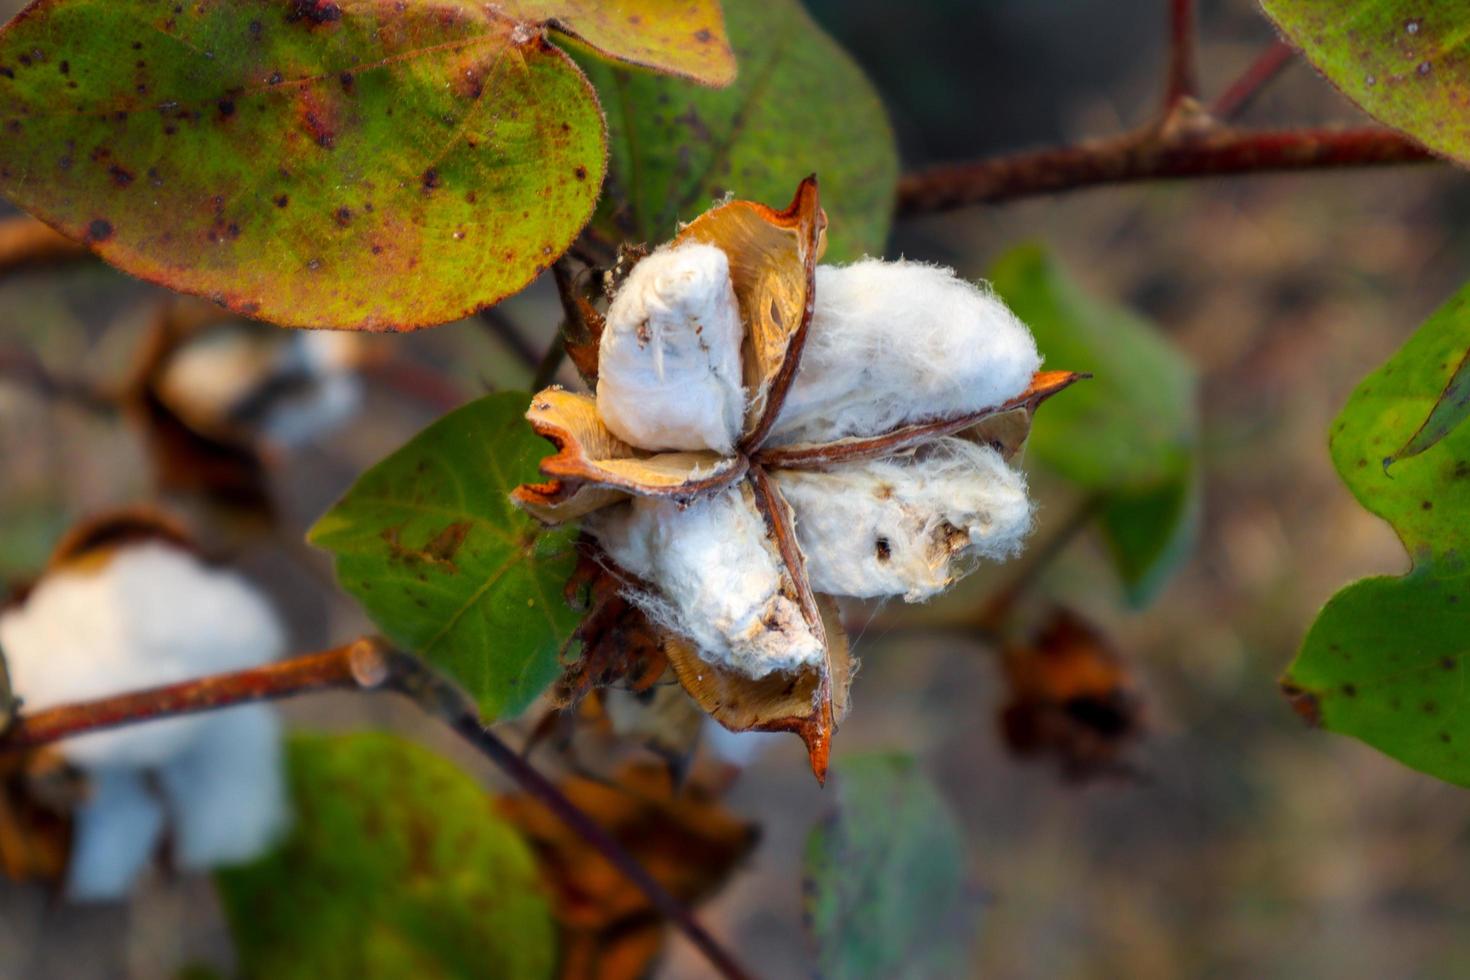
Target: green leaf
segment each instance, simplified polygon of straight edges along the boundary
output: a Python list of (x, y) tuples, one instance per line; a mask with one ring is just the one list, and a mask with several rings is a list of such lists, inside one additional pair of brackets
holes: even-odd
[(486, 721), (515, 714), (526, 708), (558, 673), (558, 651), (578, 620), (560, 595), (574, 565), (572, 530), (547, 531), (513, 506), (508, 494), (519, 483), (539, 479), (536, 465), (549, 448), (522, 419), (530, 396), (513, 392), (487, 396), (443, 417), (366, 473), (310, 531), (310, 542), (335, 554), (337, 578), (389, 637), (447, 671), (475, 696)]
[(736, 78), (737, 64), (726, 33), (719, 0), (621, 0), (615, 3), (604, 0), (518, 0), (501, 4), (502, 9), (513, 9), (518, 18), (549, 23), (561, 32), (578, 39), (605, 57), (687, 78), (715, 87), (727, 85)]
[(1125, 310), (1109, 306), (1086, 294), (1037, 246), (1023, 246), (1000, 258), (992, 272), (994, 288), (1033, 332), (1048, 367), (1091, 372), (1094, 377), (1037, 413), (1027, 452), (1090, 495), (1101, 497), (1100, 527), (1130, 600), (1139, 606), (1148, 602), (1192, 547), (1198, 512), (1196, 379), (1192, 366), (1153, 326)]
[(1332, 427), (1330, 447), (1335, 466), (1359, 502), (1393, 525), (1414, 563), (1406, 576), (1368, 578), (1342, 589), (1322, 610), (1282, 683), (1300, 711), (1330, 729), (1355, 736), (1411, 766), (1460, 785), (1470, 786), (1470, 685), (1466, 685), (1470, 641), (1470, 428), (1456, 427), (1425, 451), (1386, 470), (1381, 462), (1413, 436), (1456, 373), (1470, 346), (1470, 287), (1466, 287), (1430, 317), (1397, 354), (1360, 384)]
[(245, 976), (293, 980), (498, 977), (507, 980), (536, 980), (554, 975), (555, 930), (529, 847), (497, 813), (484, 789), (448, 761), (416, 745), (387, 734), (365, 733), (341, 736), (298, 736), (288, 745), (288, 769), (295, 810), (294, 830), (279, 848), (252, 864), (220, 871), (215, 877)]
[(1467, 353), (1431, 410), (1428, 417), (1406, 444), (1384, 461), (1385, 467), (1400, 460), (1418, 455), (1437, 443), (1463, 422), (1470, 413), (1470, 353)]
[(741, 68), (734, 86), (720, 91), (701, 89), (677, 81), (581, 60), (607, 108), (611, 159), (608, 188), (597, 222), (610, 236), (659, 244), (673, 235), (678, 222), (691, 220), (727, 193), (784, 208), (802, 178), (816, 171), (829, 219), (829, 261), (852, 260), (866, 253), (881, 254), (889, 227), (898, 166), (894, 140), (883, 106), (868, 80), (842, 49), (813, 22), (797, 0), (725, 0), (726, 22)]
[(967, 949), (973, 929), (973, 904), (966, 894), (967, 859), (962, 834), (939, 794), (908, 756), (866, 755), (845, 758), (836, 771), (837, 812), (810, 832), (805, 851), (805, 889), (808, 925), (817, 948), (818, 974), (825, 979), (952, 977), (964, 975)]
[(1427, 3), (1422, 0), (1261, 0), (1262, 7), (1292, 43), (1299, 47), (1316, 68), (1370, 115), (1411, 135), (1433, 151), (1470, 163), (1470, 117), (1464, 110), (1465, 93), (1470, 86), (1470, 11), (1464, 2)]
[(178, 5), (147, 0), (38, 0), (0, 32), (0, 192), (136, 276), (216, 300), (241, 313), (295, 326), (407, 329), (453, 320), (521, 289), (567, 247), (591, 214), (605, 169), (605, 134), (595, 93), (569, 57), (497, 7), (463, 0), (238, 0)]

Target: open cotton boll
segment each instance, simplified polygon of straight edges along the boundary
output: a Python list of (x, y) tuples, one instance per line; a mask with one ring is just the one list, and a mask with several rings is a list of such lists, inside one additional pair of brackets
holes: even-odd
[(289, 822), (288, 795), (281, 756), (280, 723), (276, 712), (267, 705), (253, 704), (211, 713), (205, 717), (206, 724), (189, 748), (162, 768), (159, 780), (172, 814), (177, 858), (182, 868), (194, 870), (247, 861), (262, 852), (278, 838)]
[(728, 259), (721, 249), (700, 242), (658, 250), (636, 264), (609, 307), (599, 348), (598, 413), (610, 430), (622, 440), (645, 450), (711, 450), (730, 454), (740, 434), (744, 410), (741, 350), (743, 328), (729, 273)]
[(1032, 511), (1022, 474), (1010, 468), (994, 449), (957, 439), (943, 439), (928, 447), (921, 457), (837, 465), (825, 471), (780, 471), (774, 477), (795, 512), (798, 538), (807, 557), (812, 586), (817, 592), (858, 597), (901, 595), (910, 602), (930, 598), (964, 573), (963, 562), (968, 558), (1004, 559), (1018, 552), (1031, 525)]
[(656, 586), (660, 595), (635, 597), (659, 623), (693, 640), (705, 660), (759, 679), (774, 671), (791, 671), (820, 662), (825, 646), (806, 624), (797, 601), (782, 592), (784, 569), (767, 537), (765, 524), (743, 486), (681, 506), (676, 502), (642, 498), (590, 515), (584, 525), (616, 562)]
[[(30, 710), (181, 681), (206, 674), (254, 666), (276, 658), (284, 648), (284, 635), (273, 611), (255, 591), (231, 573), (209, 568), (192, 555), (170, 544), (150, 542), (124, 547), (100, 567), (63, 568), (46, 575), (22, 605), (0, 615), (0, 648), (5, 652), (13, 689)], [(76, 737), (59, 744), (66, 758), (80, 766), (156, 765), (180, 752), (205, 722), (203, 715), (167, 719)]]
[(1002, 403), (1024, 392), (1041, 361), (1028, 328), (992, 293), (956, 277), (951, 269), (911, 262), (869, 259), (844, 267), (821, 266), (816, 270), (815, 307), (800, 366), (769, 441), (774, 444), (828, 440), (881, 433), (903, 424), (982, 410)]

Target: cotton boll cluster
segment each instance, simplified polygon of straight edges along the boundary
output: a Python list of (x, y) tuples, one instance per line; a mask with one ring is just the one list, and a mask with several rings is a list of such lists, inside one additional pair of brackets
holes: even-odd
[(757, 679), (777, 670), (791, 671), (819, 662), (825, 647), (807, 625), (796, 601), (782, 592), (784, 572), (761, 516), (743, 486), (682, 506), (675, 502), (642, 497), (589, 516), (586, 525), (609, 555), (624, 568), (660, 586), (660, 595), (635, 597), (657, 621), (694, 641), (704, 658)]
[[(32, 710), (259, 665), (280, 656), (285, 645), (281, 625), (266, 602), (236, 576), (210, 568), (173, 543), (129, 543), (115, 552), (94, 554), (48, 573), (23, 604), (0, 615), (0, 639), (16, 695)], [(288, 823), (277, 716), (267, 705), (249, 705), (221, 711), (160, 720), (71, 738), (58, 745), (60, 753), (89, 776), (90, 795), (75, 817), (77, 831), (68, 872), (68, 892), (77, 899), (121, 898), (155, 851), (166, 824), (173, 828), (179, 862), (188, 869), (248, 860), (269, 845)]]
[(869, 259), (844, 267), (820, 266), (816, 272), (815, 306), (800, 366), (771, 436), (771, 444), (832, 440), (847, 436), (877, 434), (906, 423), (983, 410), (1023, 393), (1041, 361), (1029, 329), (994, 295), (956, 277), (951, 269), (912, 262)]
[(964, 572), (965, 558), (1005, 559), (1018, 552), (1031, 525), (1032, 509), (1022, 474), (1010, 468), (994, 449), (953, 438), (937, 441), (916, 457), (844, 464), (822, 471), (776, 473), (776, 481), (796, 512), (798, 538), (805, 553), (813, 588), (822, 593), (859, 597), (901, 595), (909, 602), (925, 600), (940, 592)]
[(691, 243), (654, 252), (635, 265), (607, 312), (599, 352), (598, 413), (609, 429), (624, 441), (645, 450), (712, 450), (731, 453), (739, 436), (744, 412), (741, 348), (744, 330), (733, 290), (726, 253), (713, 245)]

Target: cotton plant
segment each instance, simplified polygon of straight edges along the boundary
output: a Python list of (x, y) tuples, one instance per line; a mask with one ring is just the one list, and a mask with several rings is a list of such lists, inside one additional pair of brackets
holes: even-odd
[(811, 178), (784, 212), (738, 199), (713, 208), (631, 268), (599, 324), (594, 394), (549, 387), (534, 396), (526, 418), (559, 450), (540, 465), (549, 481), (517, 488), (516, 503), (548, 525), (580, 520), (629, 596), (666, 635), (668, 659), (686, 688), (720, 723), (734, 730), (793, 730), (806, 740), (818, 778), (824, 776), (831, 732), (845, 710), (852, 665), (832, 597), (929, 599), (983, 560), (1001, 561), (1018, 553), (1034, 519), (1023, 474), (1011, 465), (1038, 403), (1077, 379), (1068, 372), (1039, 372), (1040, 358), (1029, 331), (996, 296), (935, 265), (869, 259), (842, 267), (819, 265), (827, 223)]
[[(45, 574), (22, 603), (0, 614), (0, 643), (13, 691), (28, 711), (261, 665), (283, 654), (284, 631), (272, 607), (239, 576), (203, 563), (176, 531), (146, 515), (125, 514), (87, 525), (62, 544)], [(263, 852), (286, 829), (288, 813), (279, 721), (271, 706), (255, 704), (155, 721), (68, 738), (56, 746), (66, 761), (86, 774), (87, 795), (74, 815), (74, 837), (65, 880), (68, 896), (81, 902), (123, 898), (169, 831), (176, 865), (190, 871), (247, 861)]]

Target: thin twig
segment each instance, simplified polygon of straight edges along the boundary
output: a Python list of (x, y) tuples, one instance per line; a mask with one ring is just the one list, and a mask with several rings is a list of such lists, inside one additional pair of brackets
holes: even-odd
[(555, 336), (536, 369), (532, 382), (532, 390), (537, 391), (552, 383), (566, 355), (566, 340), (570, 333), (581, 321), (575, 277), (567, 260), (564, 256), (555, 262), (551, 268), (564, 318), (561, 330)]
[(1165, 114), (1186, 100), (1196, 98), (1198, 93), (1198, 83), (1194, 18), (1194, 0), (1167, 0), (1169, 7), (1169, 62), (1166, 75), (1163, 103)]
[(985, 605), (975, 625), (980, 632), (992, 634), (996, 633), (1019, 601), (1091, 523), (1101, 509), (1105, 499), (1095, 495), (1083, 499), (1067, 517), (1040, 545), (1029, 553), (1025, 562), (1008, 584), (996, 592)]
[(509, 348), (527, 369), (533, 369), (539, 364), (541, 357), (534, 348), (521, 333), (514, 322), (497, 306), (492, 306), (479, 311), (478, 318), (486, 327), (489, 334), (499, 342)]
[(1223, 122), (1227, 122), (1239, 116), (1270, 82), (1276, 78), (1293, 59), (1295, 53), (1292, 47), (1280, 39), (1275, 39), (1215, 101), (1209, 111), (1213, 117)]
[(26, 386), (44, 399), (74, 405), (98, 416), (108, 416), (118, 413), (120, 406), (120, 398), (103, 390), (89, 381), (78, 377), (65, 377), (53, 374), (34, 353), (20, 346), (7, 345), (0, 348), (0, 385), (8, 381)]
[(89, 257), (91, 253), (84, 245), (66, 237), (35, 218), (24, 214), (0, 218), (0, 275), (15, 269), (34, 266), (61, 263)]
[(1184, 128), (1160, 138), (1154, 129), (1109, 139), (940, 166), (903, 177), (899, 184), (897, 210), (902, 217), (1105, 185), (1150, 180), (1418, 163), (1437, 159), (1409, 137), (1384, 128), (1322, 129), (1247, 131), (1216, 127), (1202, 131)]
[(70, 736), (164, 717), (207, 711), (247, 702), (276, 699), (330, 689), (393, 691), (405, 696), (452, 729), (510, 776), (522, 789), (545, 805), (643, 892), (653, 905), (704, 954), (719, 975), (730, 980), (746, 980), (751, 976), (692, 915), (688, 908), (651, 876), (627, 850), (553, 784), (483, 725), (473, 702), (463, 691), (413, 656), (366, 637), (346, 645), (257, 668), (23, 714), (0, 738), (0, 752), (36, 748)]

